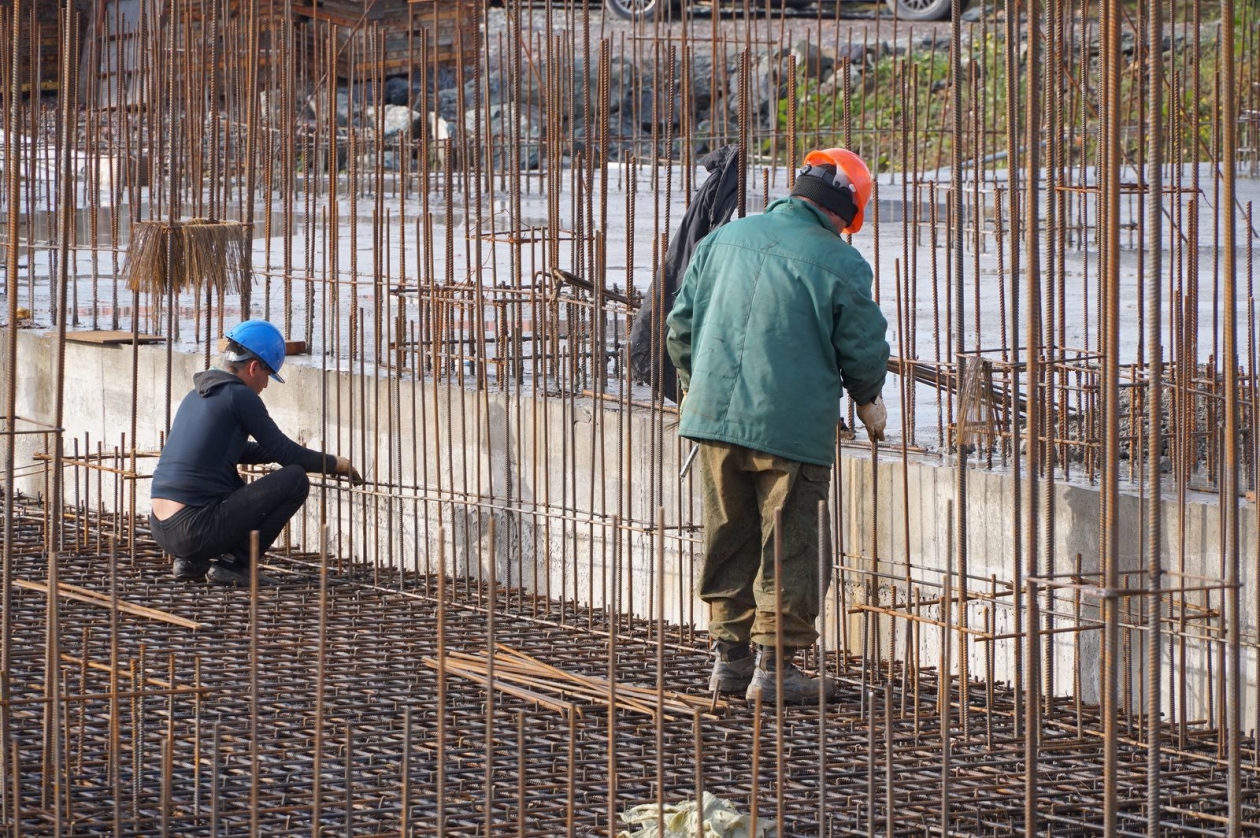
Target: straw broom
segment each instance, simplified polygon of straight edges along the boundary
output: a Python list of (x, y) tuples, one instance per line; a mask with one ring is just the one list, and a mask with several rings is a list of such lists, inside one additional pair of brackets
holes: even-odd
[(249, 238), (247, 226), (240, 222), (193, 219), (185, 221), (141, 221), (132, 225), (124, 272), (128, 287), (132, 290), (159, 295), (178, 294), (186, 290), (198, 291), (207, 287), (216, 292), (239, 293), (249, 280)]

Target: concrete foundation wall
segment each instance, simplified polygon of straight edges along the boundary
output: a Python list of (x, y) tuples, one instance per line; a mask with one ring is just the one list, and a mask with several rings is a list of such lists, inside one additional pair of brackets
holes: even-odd
[[(349, 456), (377, 488), (352, 494), (334, 481), (316, 492), (290, 530), (293, 546), (317, 550), (324, 515), (330, 552), (364, 561), (435, 571), (441, 555), (449, 572), (483, 579), (493, 567), (501, 584), (536, 591), (567, 602), (655, 617), (662, 601), (667, 620), (705, 626), (706, 612), (692, 592), (700, 561), (700, 512), (694, 474), (680, 483), (677, 470), (690, 442), (676, 438), (673, 421), (586, 398), (537, 398), (528, 393), (481, 392), (425, 381), (379, 379), (319, 370), (296, 359), (285, 366), (287, 385), (272, 384), (263, 397), (278, 425), (303, 445)], [(870, 601), (905, 604), (907, 565), (913, 584), (941, 586), (947, 567), (957, 571), (954, 465), (938, 458), (885, 458), (873, 469), (868, 452), (846, 448), (833, 479), (835, 533), (847, 568), (833, 586), (826, 624), (832, 649), (843, 633), (857, 652), (863, 619), (854, 613), (843, 628), (835, 617), (837, 592), (851, 605)], [(69, 344), (65, 356), (64, 446), (97, 446), (159, 450), (168, 394), (166, 348)], [(967, 610), (967, 625), (1005, 635), (1017, 629), (1012, 585), (1021, 524), (1010, 473), (973, 469), (968, 472), (966, 515), (968, 588), (972, 595), (997, 589), (999, 606), (978, 599)], [(1164, 500), (1164, 567), (1202, 578), (1168, 576), (1164, 585), (1214, 589), (1165, 597), (1165, 613), (1184, 614), (1216, 638), (1225, 623), (1219, 499), (1192, 495), (1183, 510), (1174, 496)], [(1085, 576), (1099, 571), (1099, 492), (1090, 486), (1058, 482), (1050, 489), (1052, 561), (1042, 553), (1041, 575), (1074, 573), (1078, 553)], [(1054, 634), (1054, 692), (1070, 694), (1079, 659), (1081, 698), (1096, 702), (1101, 688), (1101, 633), (1091, 627), (1098, 614), (1098, 597), (1056, 590), (1054, 626), (1087, 625), (1087, 631)], [(18, 418), (52, 425), (55, 405), (56, 340), (49, 335), (21, 331), (18, 337)], [(1165, 643), (1163, 659), (1183, 674), (1171, 695), (1193, 720), (1213, 712), (1218, 645), (1196, 640), (1185, 645)], [(1245, 666), (1255, 671), (1257, 537), (1255, 504), (1241, 502)], [(1126, 491), (1115, 514), (1124, 570), (1144, 568), (1141, 499)], [(21, 492), (43, 493), (44, 475), (30, 468), (45, 436), (23, 434), (14, 453)], [(905, 658), (908, 620), (884, 617), (867, 623), (883, 657)], [(174, 353), (168, 393), (172, 416), (202, 364), (201, 355)], [(1125, 654), (1135, 704), (1141, 701), (1144, 634), (1133, 632)], [(992, 678), (1009, 681), (1015, 674), (1015, 642), (1007, 638), (993, 643)], [(130, 482), (116, 490), (107, 474), (88, 502), (131, 506)], [(920, 664), (935, 665), (941, 639), (937, 626), (921, 624), (918, 647)], [(966, 659), (971, 676), (989, 678), (987, 643), (971, 641)], [(1121, 600), (1131, 622), (1142, 623), (1145, 597)], [(148, 510), (147, 480), (134, 481), (136, 511)], [(156, 458), (140, 460), (139, 472), (150, 475)], [(934, 621), (941, 610), (933, 604), (920, 611)], [(1253, 712), (1255, 695), (1249, 691), (1244, 718)], [(67, 479), (65, 496), (73, 503), (74, 482)]]

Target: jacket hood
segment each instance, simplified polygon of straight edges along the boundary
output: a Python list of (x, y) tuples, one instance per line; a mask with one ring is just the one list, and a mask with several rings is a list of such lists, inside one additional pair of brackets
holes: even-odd
[(220, 387), (238, 384), (245, 387), (245, 383), (233, 373), (217, 369), (211, 369), (197, 373), (193, 377), (194, 387), (200, 396), (207, 397)]

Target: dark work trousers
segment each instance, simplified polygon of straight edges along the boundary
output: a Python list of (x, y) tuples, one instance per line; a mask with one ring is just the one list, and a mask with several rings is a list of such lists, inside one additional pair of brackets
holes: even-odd
[[(785, 650), (812, 646), (818, 635), (814, 624), (819, 612), (820, 560), (818, 550), (818, 503), (828, 498), (831, 468), (792, 460), (740, 446), (717, 442), (701, 442), (699, 455), (704, 516), (704, 557), (698, 596), (711, 605), (709, 635), (715, 641), (773, 646), (780, 630)], [(782, 623), (776, 621), (774, 546), (775, 511), (782, 508), (782, 535), (781, 541)], [(829, 560), (822, 566), (829, 575)]]
[(289, 465), (252, 482), (220, 501), (201, 507), (186, 507), (164, 521), (159, 521), (150, 513), (150, 522), (155, 540), (162, 549), (173, 556), (194, 561), (203, 561), (231, 554), (242, 567), (248, 567), (250, 552), (250, 532), (256, 530), (259, 534), (259, 555), (264, 554), (272, 545), (290, 519), (304, 503), (310, 491), (310, 483), (305, 470), (299, 465)]

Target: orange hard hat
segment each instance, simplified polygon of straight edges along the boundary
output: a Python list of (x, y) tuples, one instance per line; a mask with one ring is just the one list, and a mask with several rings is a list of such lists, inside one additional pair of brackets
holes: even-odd
[(791, 194), (809, 198), (844, 218), (852, 218), (842, 233), (856, 233), (862, 228), (865, 207), (872, 194), (872, 177), (869, 169), (859, 155), (847, 149), (838, 147), (811, 151), (807, 155)]

